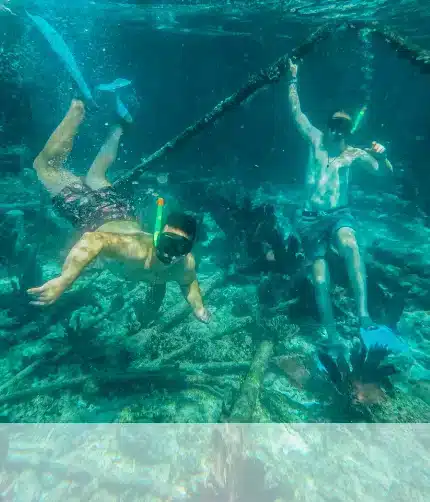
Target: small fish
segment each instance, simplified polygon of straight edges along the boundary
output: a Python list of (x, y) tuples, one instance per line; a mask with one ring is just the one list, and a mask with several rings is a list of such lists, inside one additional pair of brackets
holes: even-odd
[(381, 404), (387, 400), (387, 396), (383, 389), (376, 384), (372, 383), (365, 383), (357, 381), (353, 383), (353, 391), (355, 399), (358, 403), (365, 405)]

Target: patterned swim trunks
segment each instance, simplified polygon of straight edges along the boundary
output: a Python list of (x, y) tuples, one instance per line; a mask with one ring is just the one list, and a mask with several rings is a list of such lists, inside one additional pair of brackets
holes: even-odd
[(134, 211), (131, 203), (123, 197), (112, 187), (108, 187), (96, 190), (93, 190), (82, 182), (78, 182), (67, 186), (58, 194), (52, 199), (54, 209), (63, 217), (69, 221), (78, 229), (84, 231), (94, 231), (105, 223), (116, 220), (135, 220)]

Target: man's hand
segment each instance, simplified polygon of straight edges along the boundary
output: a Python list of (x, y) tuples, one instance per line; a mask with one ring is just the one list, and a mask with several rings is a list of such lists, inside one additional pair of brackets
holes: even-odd
[(298, 69), (298, 65), (293, 63), (291, 59), (289, 59), (289, 66), (291, 78), (297, 78)]
[(47, 282), (40, 287), (29, 289), (27, 291), (28, 294), (32, 296), (34, 300), (30, 302), (30, 304), (40, 306), (47, 306), (53, 304), (61, 295), (68, 286), (67, 280), (66, 282), (63, 277), (60, 276)]
[(365, 151), (373, 157), (377, 161), (379, 165), (384, 165), (387, 170), (393, 173), (393, 167), (391, 163), (388, 159), (386, 153), (386, 148), (382, 145), (373, 140), (371, 149), (365, 149)]
[(375, 141), (372, 142), (372, 146), (370, 149), (366, 149), (366, 152), (372, 155), (379, 160), (380, 159), (385, 159), (386, 157), (386, 148), (382, 145), (378, 143)]
[(209, 323), (211, 319), (211, 315), (210, 313), (206, 308), (202, 307), (193, 311), (195, 316), (199, 321), (204, 323), (207, 324)]

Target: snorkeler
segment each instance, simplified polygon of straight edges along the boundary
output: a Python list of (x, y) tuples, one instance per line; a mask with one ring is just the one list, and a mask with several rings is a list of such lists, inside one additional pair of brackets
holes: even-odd
[(195, 260), (191, 253), (197, 230), (196, 220), (192, 216), (181, 213), (170, 213), (155, 245), (153, 235), (143, 232), (134, 215), (131, 204), (114, 189), (106, 178), (106, 172), (115, 160), (124, 127), (124, 121), (114, 127), (83, 180), (65, 168), (65, 163), (72, 149), (74, 139), (86, 113), (83, 101), (73, 100), (66, 115), (35, 160), (34, 167), (40, 180), (53, 198), (54, 208), (77, 228), (84, 232), (67, 257), (60, 276), (50, 280), (40, 287), (29, 289), (28, 293), (33, 297), (32, 305), (50, 306), (79, 276), (85, 267), (97, 258), (101, 258), (115, 273), (119, 268), (122, 275), (132, 280), (148, 282), (151, 286), (150, 297), (159, 306), (164, 297), (167, 282), (174, 281), (179, 284), (184, 296), (198, 319), (206, 324), (211, 316), (204, 306), (195, 270)]
[(305, 181), (306, 196), (303, 207), (297, 212), (295, 227), (306, 257), (312, 264), (312, 276), (317, 306), (322, 324), (328, 337), (328, 346), (342, 346), (336, 327), (329, 291), (329, 270), (325, 257), (330, 245), (345, 259), (348, 274), (354, 293), (360, 322), (361, 332), (379, 328), (372, 322), (368, 312), (367, 297), (367, 286), (365, 265), (358, 246), (355, 233), (356, 223), (349, 209), (348, 188), (351, 169), (361, 167), (377, 175), (383, 175), (393, 171), (392, 166), (386, 156), (385, 147), (373, 141), (371, 148), (365, 150), (353, 147), (348, 144), (352, 128), (351, 116), (341, 110), (331, 116), (324, 132), (315, 128), (301, 110), (297, 89), (297, 78), (298, 66), (290, 60), (289, 101), (294, 120), (302, 136), (307, 140), (309, 147), (309, 156)]

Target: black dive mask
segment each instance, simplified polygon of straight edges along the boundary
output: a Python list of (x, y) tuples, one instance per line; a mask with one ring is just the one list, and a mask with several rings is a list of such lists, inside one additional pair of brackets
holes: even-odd
[(346, 137), (350, 135), (352, 127), (351, 121), (342, 117), (332, 117), (328, 123), (328, 127), (330, 131), (336, 138), (341, 139)]
[(164, 232), (159, 235), (158, 243), (156, 249), (157, 258), (164, 264), (171, 264), (176, 259), (186, 255), (192, 250), (193, 241), (183, 236), (168, 232)]

